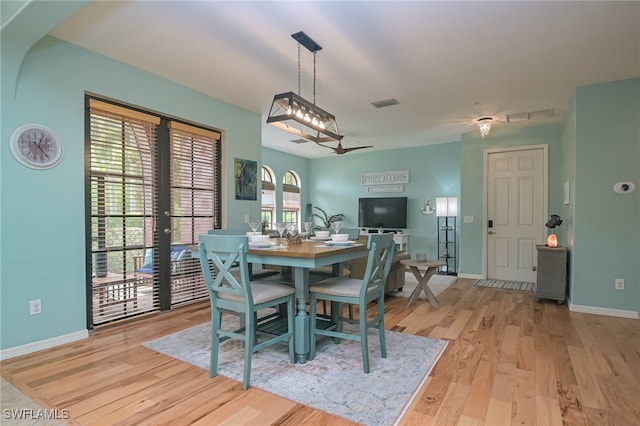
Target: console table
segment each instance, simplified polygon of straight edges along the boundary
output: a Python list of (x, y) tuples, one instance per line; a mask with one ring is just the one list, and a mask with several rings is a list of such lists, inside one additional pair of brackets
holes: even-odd
[(397, 251), (401, 251), (408, 250), (409, 234), (400, 233), (402, 234), (395, 233), (393, 237), (397, 247)]

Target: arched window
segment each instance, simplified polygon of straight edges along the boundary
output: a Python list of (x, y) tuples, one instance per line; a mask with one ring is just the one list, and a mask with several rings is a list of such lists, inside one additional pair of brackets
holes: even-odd
[(262, 202), (261, 209), (261, 219), (264, 224), (266, 222), (267, 229), (274, 229), (275, 205), (275, 184), (272, 171), (267, 166), (262, 166), (261, 172), (262, 176), (262, 188), (261, 192), (262, 196), (261, 198)]
[(300, 229), (300, 210), (301, 206), (300, 189), (300, 180), (295, 172), (291, 171), (287, 171), (284, 176), (283, 183), (283, 221)]

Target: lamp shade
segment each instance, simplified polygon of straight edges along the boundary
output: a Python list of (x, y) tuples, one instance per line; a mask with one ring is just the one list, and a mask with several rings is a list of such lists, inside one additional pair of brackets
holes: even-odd
[(457, 216), (457, 197), (436, 197), (436, 216), (441, 217), (453, 217)]

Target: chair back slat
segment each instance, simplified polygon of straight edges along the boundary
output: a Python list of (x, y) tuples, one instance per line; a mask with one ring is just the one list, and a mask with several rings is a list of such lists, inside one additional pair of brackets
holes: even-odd
[[(199, 235), (199, 247), (201, 268), (211, 297), (216, 298), (218, 293), (225, 293), (237, 295), (245, 298), (253, 306), (253, 298), (251, 292), (247, 259), (248, 239), (247, 235), (207, 235)], [(211, 261), (215, 274), (212, 274), (209, 262)], [(239, 272), (233, 274), (232, 269)]]
[(341, 229), (340, 230), (340, 234), (345, 233), (349, 235), (348, 239), (351, 240), (356, 240), (360, 237), (360, 232), (359, 228), (343, 228)]
[(395, 250), (395, 242), (391, 233), (384, 234), (370, 234), (368, 240), (367, 246), (369, 251), (366, 268), (363, 278), (363, 285), (361, 289), (360, 297), (364, 297), (366, 299), (368, 295), (378, 297), (383, 297), (385, 284), (387, 278), (390, 270)]
[(210, 229), (207, 234), (214, 235), (237, 235), (239, 236), (246, 235), (246, 232), (238, 229)]

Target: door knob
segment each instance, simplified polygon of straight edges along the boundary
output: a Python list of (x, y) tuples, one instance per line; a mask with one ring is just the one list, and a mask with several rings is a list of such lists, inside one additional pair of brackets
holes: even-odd
[(171, 234), (171, 229), (169, 228), (165, 228), (164, 231), (165, 234), (167, 235)]
[(488, 234), (493, 235), (491, 234), (495, 234), (495, 232), (493, 231), (488, 231)]

